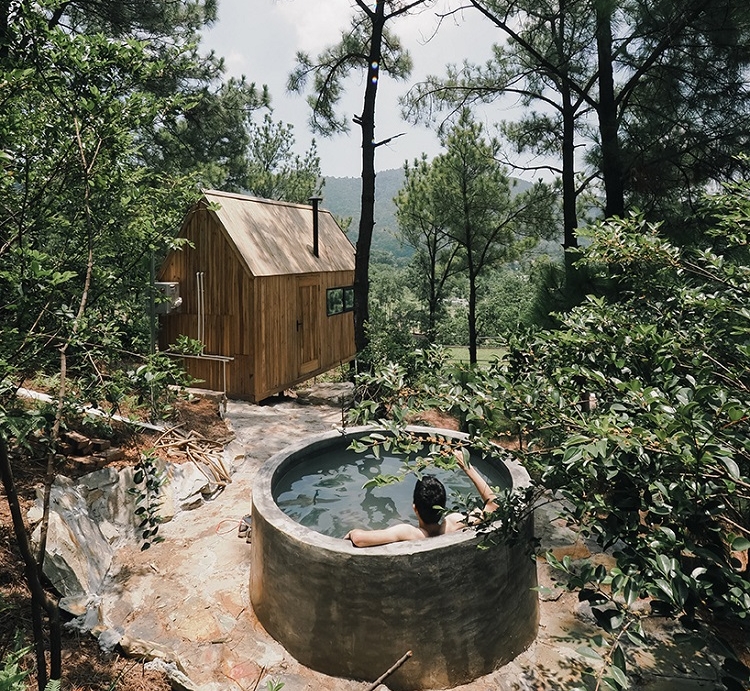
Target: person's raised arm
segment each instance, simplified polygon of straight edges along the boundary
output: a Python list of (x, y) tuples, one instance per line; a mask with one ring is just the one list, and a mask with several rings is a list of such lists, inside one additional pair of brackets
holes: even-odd
[[(493, 512), (499, 508), (496, 502), (496, 495), (490, 486), (474, 467), (467, 463), (464, 457), (464, 450), (455, 448), (453, 452), (459, 466), (465, 473), (473, 483), (481, 498), (484, 502), (483, 511), (489, 513)], [(466, 455), (468, 458), (468, 451)]]

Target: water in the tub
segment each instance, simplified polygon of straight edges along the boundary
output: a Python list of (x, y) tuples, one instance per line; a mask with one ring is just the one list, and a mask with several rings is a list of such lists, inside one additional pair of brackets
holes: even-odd
[[(308, 456), (303, 462), (295, 464), (275, 485), (273, 494), (278, 506), (288, 515), (301, 524), (331, 537), (342, 537), (352, 528), (380, 529), (399, 523), (418, 524), (412, 508), (412, 497), (416, 477), (410, 473), (401, 481), (386, 485), (362, 488), (368, 481), (379, 475), (399, 475), (402, 471), (402, 458), (392, 455), (359, 454), (347, 449), (334, 449)], [(458, 495), (476, 494), (471, 481), (459, 469), (453, 472), (431, 467), (428, 472), (438, 477), (446, 487), (448, 507), (454, 506)], [(471, 461), (493, 486), (504, 485), (503, 476), (479, 459)]]

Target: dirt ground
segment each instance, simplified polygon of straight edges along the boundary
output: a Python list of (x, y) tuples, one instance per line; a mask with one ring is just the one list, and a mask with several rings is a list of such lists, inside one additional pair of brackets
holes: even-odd
[[(103, 654), (92, 637), (65, 631), (63, 638), (63, 688), (67, 691), (165, 691), (172, 688), (163, 674), (145, 669), (142, 663), (113, 654)], [(4, 490), (0, 486), (0, 660), (4, 660), (10, 652), (33, 643), (30, 598), (25, 582), (23, 566), (12, 526), (10, 513)], [(178, 403), (175, 423), (215, 441), (227, 441), (232, 435), (218, 413), (218, 402), (199, 397)], [(16, 488), (24, 515), (34, 502), (36, 489), (43, 481), (46, 470), (46, 461), (41, 457), (13, 454), (12, 463)], [(158, 437), (158, 433), (135, 433), (123, 425), (115, 430), (113, 442), (125, 451), (125, 458), (112, 464), (121, 465), (137, 462), (140, 450), (149, 448)], [(70, 460), (58, 463), (57, 472), (72, 477), (88, 472)], [(33, 667), (33, 658), (28, 654), (22, 664)], [(32, 675), (28, 680), (29, 689), (37, 687)]]

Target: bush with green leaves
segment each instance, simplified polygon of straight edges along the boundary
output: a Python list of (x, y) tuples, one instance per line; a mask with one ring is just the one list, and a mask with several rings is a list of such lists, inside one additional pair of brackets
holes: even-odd
[[(565, 517), (614, 555), (616, 566), (610, 570), (593, 568), (569, 581), (592, 606), (593, 615), (609, 637), (602, 640), (610, 670), (602, 680), (605, 688), (621, 689), (627, 667), (621, 638), (623, 631), (631, 642), (642, 642), (641, 616), (632, 606), (638, 597), (649, 597), (652, 613), (677, 617), (690, 629), (730, 626), (750, 630), (750, 575), (733, 554), (750, 548), (750, 310), (750, 269), (748, 265), (746, 220), (736, 214), (732, 220), (722, 215), (700, 246), (678, 247), (661, 238), (658, 227), (637, 216), (595, 225), (586, 233), (590, 242), (582, 262), (617, 288), (614, 299), (591, 297), (561, 318), (561, 328), (518, 339), (504, 365), (495, 372), (494, 397), (526, 442), (519, 455), (536, 470), (542, 485), (565, 499)], [(728, 659), (723, 680), (728, 689), (742, 688), (750, 672)], [(726, 207), (728, 196), (721, 196), (707, 210)], [(746, 199), (746, 186), (729, 191)], [(569, 565), (556, 565), (570, 573)]]
[[(143, 3), (110, 3), (111, 12), (99, 3), (4, 3), (1, 11), (0, 78), (0, 325), (0, 465), (4, 494), (12, 508), (16, 491), (11, 464), (37, 461), (38, 441), (46, 442), (45, 508), (59, 463), (56, 444), (71, 416), (87, 405), (115, 410), (127, 400), (133, 384), (158, 417), (174, 377), (174, 363), (152, 360), (133, 372), (132, 383), (119, 370), (150, 345), (149, 298), (153, 295), (152, 270), (167, 251), (180, 243), (172, 239), (185, 212), (198, 195), (199, 181), (231, 184), (246, 162), (248, 115), (269, 100), (243, 78), (221, 82), (222, 63), (216, 55), (202, 56), (198, 46), (201, 28), (215, 16), (215, 2), (149, 3), (154, 11), (140, 12)], [(62, 676), (61, 624), (57, 602), (40, 583), (42, 569), (35, 556), (44, 554), (47, 514), (42, 519), (40, 550), (24, 549), (29, 537), (21, 513), (12, 511), (13, 527), (31, 594), (37, 682), (39, 689)], [(39, 375), (56, 379), (53, 396), (58, 405), (44, 411), (42, 438), (36, 434), (40, 426), (17, 421), (24, 416), (39, 422), (37, 409), (17, 400), (17, 388)], [(219, 142), (204, 127), (223, 132)]]
[[(367, 424), (378, 419), (387, 417), (406, 423), (406, 416), (412, 409), (414, 395), (439, 375), (448, 357), (447, 352), (440, 346), (432, 345), (423, 349), (414, 347), (403, 352), (403, 359), (393, 361), (384, 357), (373, 362), (373, 369), (365, 368), (355, 375), (355, 404), (349, 412), (349, 422), (355, 424)], [(368, 349), (374, 346), (371, 340)], [(399, 354), (391, 351), (395, 357)]]
[(21, 659), (31, 651), (31, 647), (26, 647), (17, 649), (6, 654), (0, 663), (0, 691), (26, 691), (26, 680), (30, 673), (30, 670), (25, 668), (21, 665)]
[(157, 352), (144, 358), (143, 363), (132, 369), (128, 370), (127, 375), (131, 393), (136, 396), (137, 404), (146, 406), (154, 420), (161, 420), (169, 418), (174, 413), (174, 405), (185, 388), (194, 381), (185, 371), (179, 360), (166, 354)]
[[(750, 570), (740, 558), (750, 547), (750, 269), (747, 238), (750, 221), (750, 184), (728, 187), (723, 194), (707, 200), (704, 212), (714, 223), (699, 245), (679, 247), (662, 238), (657, 226), (636, 215), (590, 226), (580, 263), (609, 288), (607, 296), (590, 296), (568, 313), (559, 315), (560, 328), (514, 336), (506, 359), (469, 377), (452, 379), (422, 394), (451, 410), (460, 409), (467, 430), (480, 445), (508, 433), (521, 441), (515, 455), (528, 467), (542, 489), (560, 499), (561, 516), (611, 554), (615, 563), (611, 569), (549, 558), (572, 590), (589, 603), (602, 633), (582, 652), (605, 663), (598, 674), (598, 688), (619, 690), (627, 686), (628, 661), (634, 645), (646, 645), (642, 608), (635, 601), (646, 597), (651, 614), (677, 618), (705, 644), (707, 630), (720, 634), (728, 628), (750, 633)], [(745, 688), (750, 672), (726, 647), (722, 683), (730, 690)], [(422, 405), (412, 392), (408, 405)]]
[(388, 319), (382, 314), (375, 312), (366, 326), (368, 338), (368, 345), (358, 356), (358, 363), (361, 369), (372, 369), (389, 362), (399, 363), (411, 370), (416, 364), (417, 358), (416, 351), (418, 347), (417, 341), (413, 335), (402, 323)]
[(205, 347), (203, 342), (185, 335), (179, 335), (174, 344), (170, 346), (169, 351), (178, 354), (182, 354), (198, 356), (203, 354)]

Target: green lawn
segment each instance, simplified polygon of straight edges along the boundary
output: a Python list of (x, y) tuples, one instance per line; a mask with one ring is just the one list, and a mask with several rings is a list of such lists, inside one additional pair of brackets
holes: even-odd
[[(489, 363), (495, 359), (503, 357), (508, 351), (503, 348), (478, 348), (477, 355), (478, 364)], [(469, 352), (468, 347), (446, 347), (449, 354), (449, 362), (459, 363), (460, 362), (468, 364), (469, 360)]]

